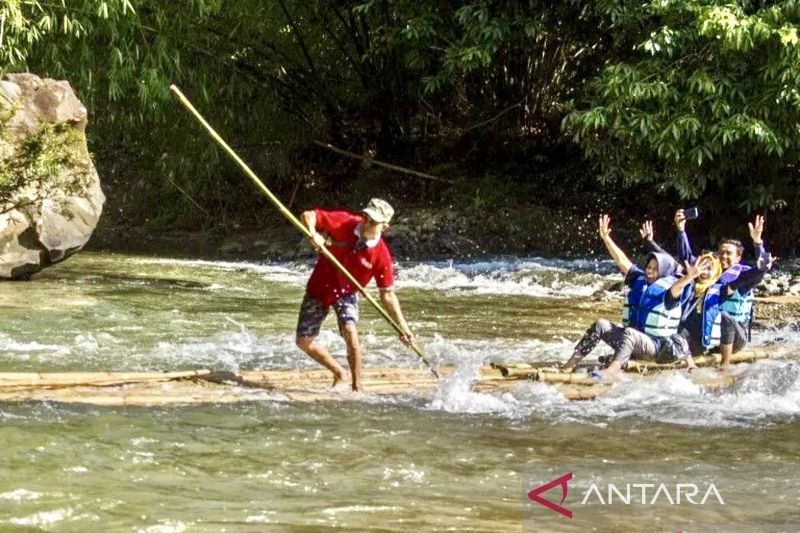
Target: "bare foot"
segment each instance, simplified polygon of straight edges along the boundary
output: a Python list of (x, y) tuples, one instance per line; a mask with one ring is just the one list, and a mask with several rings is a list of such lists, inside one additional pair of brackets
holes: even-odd
[(354, 392), (362, 393), (364, 392), (363, 387), (361, 384), (357, 384), (355, 382), (352, 386), (353, 393)]
[(336, 388), (339, 384), (343, 382), (344, 378), (344, 374), (341, 373), (339, 374), (334, 373), (334, 376), (331, 388)]

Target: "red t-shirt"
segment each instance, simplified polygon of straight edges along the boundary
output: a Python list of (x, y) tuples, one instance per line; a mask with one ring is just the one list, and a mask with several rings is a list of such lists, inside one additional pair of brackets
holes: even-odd
[[(328, 211), (315, 209), (317, 232), (325, 232), (336, 242), (328, 249), (362, 286), (366, 286), (374, 276), (378, 288), (387, 289), (393, 287), (394, 279), (391, 254), (382, 236), (374, 247), (356, 251), (353, 247), (359, 240), (356, 229), (364, 218), (346, 211)], [(308, 294), (327, 306), (333, 305), (339, 298), (353, 293), (357, 290), (324, 255), (320, 254), (307, 285)]]

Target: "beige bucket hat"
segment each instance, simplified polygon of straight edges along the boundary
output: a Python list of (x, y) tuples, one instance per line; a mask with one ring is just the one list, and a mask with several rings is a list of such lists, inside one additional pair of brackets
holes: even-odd
[(363, 210), (363, 212), (376, 222), (381, 223), (389, 223), (394, 214), (394, 210), (389, 203), (381, 199), (373, 198)]

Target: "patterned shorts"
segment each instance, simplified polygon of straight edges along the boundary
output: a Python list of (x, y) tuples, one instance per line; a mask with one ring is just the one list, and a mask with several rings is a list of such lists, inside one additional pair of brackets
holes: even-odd
[[(296, 337), (309, 337), (314, 338), (319, 334), (321, 326), (328, 314), (330, 307), (326, 306), (306, 293), (302, 301), (296, 331)], [(333, 308), (337, 316), (337, 319), (340, 330), (345, 324), (350, 323), (356, 324), (359, 318), (358, 301), (358, 295), (355, 293), (342, 297), (334, 303)]]

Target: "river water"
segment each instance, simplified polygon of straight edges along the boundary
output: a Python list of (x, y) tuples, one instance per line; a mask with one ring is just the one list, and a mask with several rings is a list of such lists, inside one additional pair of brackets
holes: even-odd
[[(470, 392), (468, 375), (487, 361), (562, 360), (595, 316), (616, 317), (622, 296), (600, 290), (621, 278), (609, 262), (543, 260), (530, 258), (463, 263), (411, 263), (398, 265), (398, 292), (406, 315), (424, 350), (437, 363), (457, 364), (463, 370), (428, 397), (359, 398), (327, 404), (294, 403), (278, 396), (244, 404), (146, 408), (108, 408), (44, 403), (0, 405), (0, 530), (121, 531), (424, 530), (491, 531), (613, 530), (800, 531), (800, 449), (800, 331), (765, 327), (754, 332), (754, 345), (769, 347), (774, 358), (736, 369), (737, 382), (724, 392), (706, 393), (680, 373), (645, 382), (622, 383), (595, 402), (569, 402), (548, 385), (527, 382), (499, 396)], [(313, 368), (294, 346), (293, 329), (310, 263), (255, 264), (83, 253), (25, 283), (6, 283), (1, 292), (0, 371), (237, 369)], [(665, 480), (677, 472), (702, 487), (715, 483), (727, 505), (649, 505), (649, 501), (613, 506), (580, 501), (591, 480), (615, 479), (618, 486), (635, 473)], [(418, 366), (418, 362), (373, 311), (362, 305), (361, 331), (367, 366)], [(575, 473), (568, 503), (576, 513), (572, 521), (528, 501), (526, 492), (570, 470)], [(321, 338), (343, 359), (344, 346), (330, 317)], [(546, 497), (558, 504), (558, 488)]]

